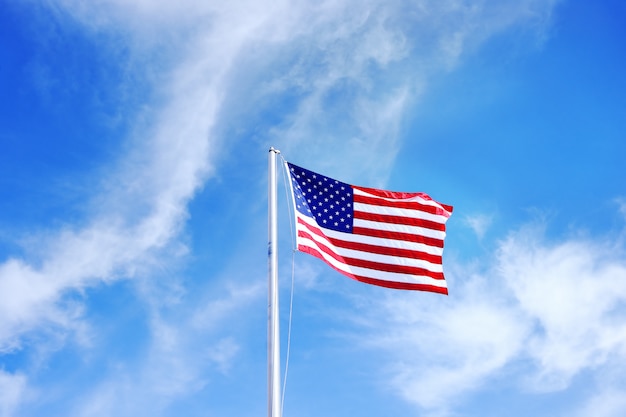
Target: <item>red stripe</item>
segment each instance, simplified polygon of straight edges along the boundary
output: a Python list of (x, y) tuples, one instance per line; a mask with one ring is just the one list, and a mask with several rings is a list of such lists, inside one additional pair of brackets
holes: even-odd
[(354, 210), (354, 218), (357, 219), (367, 220), (376, 222), (385, 223), (405, 225), (420, 227), (438, 231), (445, 231), (445, 224), (423, 219), (409, 217), (363, 212)]
[[(432, 201), (440, 205), (443, 209), (447, 211), (447, 216), (448, 218), (453, 211), (453, 206), (440, 203), (432, 199), (431, 197), (424, 193), (418, 192), (411, 193), (405, 192), (397, 192), (366, 187), (356, 186), (352, 185), (352, 188), (360, 190), (378, 197), (393, 199), (403, 200), (411, 198), (418, 196), (426, 200)], [(353, 194), (355, 199), (359, 196)]]
[(328, 265), (340, 273), (355, 280), (365, 283), (378, 286), (395, 289), (426, 291), (448, 295), (448, 291), (446, 287), (441, 287), (425, 284), (401, 282), (376, 279), (352, 274), (341, 270), (324, 260), (323, 255), (318, 251), (310, 247), (302, 245), (298, 245), (298, 249), (302, 252), (307, 253), (320, 259)]
[[(306, 223), (299, 218), (298, 222), (305, 227), (311, 232), (327, 240), (332, 244), (337, 247), (384, 255), (401, 257), (422, 260), (435, 264), (442, 264), (442, 257), (424, 252), (410, 249), (396, 248), (350, 241), (328, 237), (318, 228), (310, 225)], [(302, 236), (301, 233), (307, 233), (304, 231), (299, 231), (297, 235)], [(311, 237), (308, 233), (306, 237), (311, 238)]]
[(370, 205), (416, 210), (427, 213), (449, 217), (449, 213), (440, 207), (425, 204), (414, 201), (390, 201), (385, 199), (373, 197), (354, 194), (353, 199), (354, 203), (360, 203)]

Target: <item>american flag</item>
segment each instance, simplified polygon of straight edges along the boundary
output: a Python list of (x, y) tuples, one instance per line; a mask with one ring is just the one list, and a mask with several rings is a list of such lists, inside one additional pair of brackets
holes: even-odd
[(296, 240), (298, 250), (320, 258), (330, 266), (346, 276), (365, 283), (397, 289), (417, 290), (448, 294), (447, 285), (443, 274), (442, 257), (445, 234), (445, 224), (452, 213), (454, 207), (436, 202), (424, 193), (411, 193), (395, 192), (351, 185), (285, 162), (291, 181), (291, 188), (295, 210)]

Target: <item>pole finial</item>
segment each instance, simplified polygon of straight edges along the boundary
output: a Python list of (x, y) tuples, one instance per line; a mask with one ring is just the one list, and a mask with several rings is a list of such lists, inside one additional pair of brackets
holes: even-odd
[(273, 153), (279, 154), (281, 153), (280, 150), (273, 148), (275, 147), (270, 147), (269, 152), (275, 152)]

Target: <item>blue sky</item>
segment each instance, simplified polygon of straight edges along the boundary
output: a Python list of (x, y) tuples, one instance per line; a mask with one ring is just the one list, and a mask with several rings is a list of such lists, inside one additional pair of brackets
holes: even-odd
[[(403, 191), (423, 191), (456, 209), (448, 222), (444, 265), (450, 296), (373, 287), (347, 279), (308, 255), (295, 253), (291, 352), (284, 407), (285, 416), (532, 416), (617, 417), (626, 414), (626, 195), (624, 159), (626, 152), (626, 6), (620, 1), (493, 0), (475, 1), (232, 1), (226, 5), (210, 1), (74, 0), (20, 1), (0, 0), (0, 329), (0, 416), (257, 416), (266, 413), (267, 237), (267, 150), (273, 145), (290, 162), (353, 184)], [(283, 362), (285, 358), (292, 277), (292, 245), (285, 191), (280, 177), (280, 285)]]

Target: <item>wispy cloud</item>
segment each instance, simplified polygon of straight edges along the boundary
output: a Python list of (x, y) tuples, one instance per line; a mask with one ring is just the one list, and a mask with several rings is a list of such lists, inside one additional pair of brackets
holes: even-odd
[(524, 230), (507, 239), (500, 248), (498, 269), (519, 303), (521, 311), (536, 323), (535, 332), (528, 341), (529, 345), (528, 353), (537, 363), (537, 372), (530, 383), (535, 389), (558, 390), (567, 386), (573, 377), (583, 370), (606, 364), (614, 354), (620, 357), (626, 352), (626, 322), (622, 316), (626, 295), (626, 266), (623, 247), (611, 241), (572, 239), (553, 244), (542, 241), (534, 230)]
[(620, 198), (616, 200), (617, 206), (618, 204), (619, 211), (624, 218), (625, 221), (626, 219), (626, 199), (622, 198)]
[[(327, 1), (313, 5), (307, 2), (182, 2), (57, 0), (45, 4), (61, 18), (81, 23), (87, 37), (103, 33), (123, 33), (114, 39), (140, 58), (128, 65), (162, 64), (164, 70), (152, 79), (156, 100), (147, 104), (135, 131), (125, 140), (124, 152), (101, 179), (84, 222), (50, 232), (33, 231), (35, 244), (24, 248), (25, 256), (4, 260), (0, 266), (0, 352), (20, 349), (23, 335), (51, 324), (71, 330), (81, 318), (79, 311), (60, 302), (68, 293), (123, 279), (149, 276), (159, 264), (186, 255), (185, 245), (178, 239), (188, 217), (187, 205), (201, 186), (215, 174), (218, 149), (231, 150), (242, 143), (219, 134), (227, 127), (261, 115), (268, 102), (280, 102), (285, 113), (273, 115), (278, 122), (264, 126), (260, 140), (272, 142), (303, 162), (315, 159), (328, 166), (328, 174), (383, 183), (401, 146), (400, 134), (405, 113), (436, 72), (453, 70), (467, 52), (491, 37), (516, 25), (529, 24), (540, 32), (555, 3), (551, 1), (502, 2), (488, 1), (473, 7), (451, 0), (441, 2)], [(573, 331), (569, 326), (559, 327), (558, 316), (529, 303), (514, 311), (495, 304), (459, 304), (462, 319), (447, 318), (451, 330), (471, 355), (451, 362), (452, 369), (440, 362), (438, 374), (448, 378), (430, 383), (433, 388), (410, 400), (431, 408), (439, 405), (440, 388), (451, 386), (461, 393), (517, 356), (529, 324), (517, 324), (518, 314), (541, 317), (547, 333)], [(187, 329), (156, 318), (151, 329), (155, 342), (152, 364), (164, 360), (180, 385), (164, 387), (173, 397), (202, 382), (196, 371), (182, 360)], [(577, 336), (602, 335), (604, 343), (576, 356), (571, 345), (564, 348), (572, 362), (559, 361), (539, 376), (542, 381), (555, 377), (566, 380), (589, 362), (592, 354), (612, 351), (623, 342), (608, 337), (603, 328), (589, 329)], [(155, 376), (144, 369), (139, 377), (121, 371), (118, 381), (105, 381), (81, 415), (110, 415), (113, 400), (125, 387), (131, 390)], [(0, 408), (7, 416), (20, 401), (27, 378), (19, 372), (1, 372), (0, 386), (15, 387), (0, 394)], [(500, 261), (504, 277), (529, 271), (514, 263), (519, 236), (504, 244)], [(225, 371), (238, 344), (231, 338), (218, 338), (212, 360)], [(551, 339), (534, 338), (532, 357), (549, 359), (556, 348)], [(417, 361), (409, 372), (397, 376), (408, 388), (422, 384), (412, 369), (424, 369)], [(610, 302), (588, 311), (603, 319), (609, 307), (622, 299), (617, 291)], [(511, 286), (513, 296), (521, 303), (537, 288)], [(470, 334), (461, 330), (476, 322), (484, 322), (488, 331)], [(423, 351), (429, 347), (400, 332), (399, 336)], [(617, 263), (616, 269), (595, 271), (607, 275), (623, 273)], [(460, 352), (442, 352), (442, 358), (450, 359)], [(151, 59), (162, 47), (166, 56)]]
[(573, 414), (575, 417), (618, 417), (623, 415), (626, 411), (626, 392), (622, 389), (620, 390), (613, 387), (600, 389), (598, 393), (592, 396), (581, 409)]
[[(283, 126), (285, 146), (295, 150), (294, 144), (305, 150), (315, 147), (312, 155), (316, 156), (332, 143), (339, 151), (330, 159), (344, 162), (347, 155), (354, 154), (355, 166), (368, 170), (380, 178), (389, 169), (398, 148), (398, 130), (409, 92), (414, 90), (415, 80), (432, 72), (417, 68), (413, 72), (407, 71), (414, 62), (404, 60), (408, 50), (448, 36), (449, 30), (459, 22), (482, 22), (481, 16), (493, 23), (475, 32), (469, 29), (480, 25), (468, 24), (463, 37), (483, 39), (487, 28), (492, 27), (490, 36), (517, 22), (549, 13), (552, 2), (528, 2), (525, 9), (513, 4), (494, 8), (466, 8), (452, 1), (437, 5), (421, 2), (407, 10), (404, 5), (370, 2), (354, 8), (351, 3), (325, 3), (315, 6), (282, 3), (269, 7), (251, 1), (220, 5), (191, 2), (176, 11), (163, 2), (97, 2), (90, 4), (68, 0), (56, 3), (58, 10), (66, 11), (89, 27), (97, 26), (98, 30), (116, 30), (121, 27), (140, 37), (156, 22), (168, 23), (171, 31), (185, 33), (185, 54), (172, 72), (161, 77), (168, 82), (159, 88), (167, 101), (148, 115), (153, 123), (128, 141), (133, 147), (107, 179), (92, 220), (82, 229), (69, 228), (46, 240), (46, 248), (37, 264), (14, 258), (1, 265), (2, 284), (16, 290), (2, 292), (18, 294), (14, 300), (4, 299), (1, 304), (4, 309), (12, 308), (13, 326), (33, 326), (65, 289), (87, 286), (94, 282), (132, 275), (149, 261), (150, 255), (169, 244), (184, 224), (187, 203), (212, 172), (216, 146), (227, 145), (214, 131), (222, 104), (236, 82), (232, 77), (235, 62), (247, 62), (241, 55), (253, 46), (272, 53), (268, 59), (275, 58), (285, 50), (292, 54), (295, 64), (288, 67), (284, 90), (300, 86), (304, 93), (295, 110)], [(333, 123), (347, 115), (348, 141), (337, 142)], [(336, 89), (355, 91), (346, 101), (338, 102), (331, 97)], [(429, 54), (451, 54), (434, 48), (418, 59), (429, 60)], [(37, 292), (17, 291), (20, 287), (30, 287), (39, 283)], [(382, 73), (398, 77), (391, 83), (382, 81)], [(339, 110), (336, 117), (326, 110), (328, 104)], [(189, 29), (189, 21), (205, 23), (209, 23)], [(320, 129), (319, 123), (326, 123), (328, 127)], [(423, 26), (415, 33), (416, 24)]]
[[(453, 277), (462, 284), (449, 298), (435, 302), (429, 299), (416, 305), (413, 296), (402, 294), (390, 296), (382, 305), (383, 311), (374, 313), (377, 318), (390, 317), (383, 330), (367, 337), (385, 347), (396, 358), (389, 371), (394, 387), (407, 400), (437, 414), (445, 414), (468, 393), (480, 391), (486, 382), (496, 380), (506, 373), (509, 384), (529, 392), (561, 391), (570, 388), (573, 378), (586, 371), (594, 373), (599, 387), (607, 383), (619, 390), (622, 379), (610, 377), (610, 369), (620, 368), (626, 354), (626, 265), (623, 246), (603, 239), (582, 239), (574, 237), (555, 242), (546, 239), (540, 226), (532, 225), (512, 233), (501, 244), (493, 263), (487, 266), (488, 273), (474, 273), (467, 267), (463, 275)], [(607, 407), (607, 415), (623, 407), (619, 402)], [(516, 369), (515, 363), (528, 360), (533, 366)]]
[(465, 216), (464, 220), (467, 225), (471, 228), (479, 239), (482, 239), (491, 224), (493, 220), (493, 216), (481, 214), (476, 215), (469, 215)]
[(83, 416), (97, 416), (149, 414), (158, 415), (182, 400), (191, 398), (206, 387), (214, 378), (228, 375), (241, 349), (240, 342), (231, 334), (233, 317), (249, 317), (248, 308), (266, 295), (265, 287), (258, 285), (225, 289), (214, 294), (204, 293), (198, 298), (188, 294), (169, 302), (163, 302), (163, 289), (146, 280), (142, 284), (142, 290), (149, 314), (149, 339), (140, 356), (129, 362), (121, 361), (113, 362), (107, 367), (105, 376), (97, 383), (85, 389), (70, 415)]
[(20, 373), (11, 374), (0, 369), (0, 416), (5, 417), (11, 417), (25, 396), (26, 384), (26, 376)]

